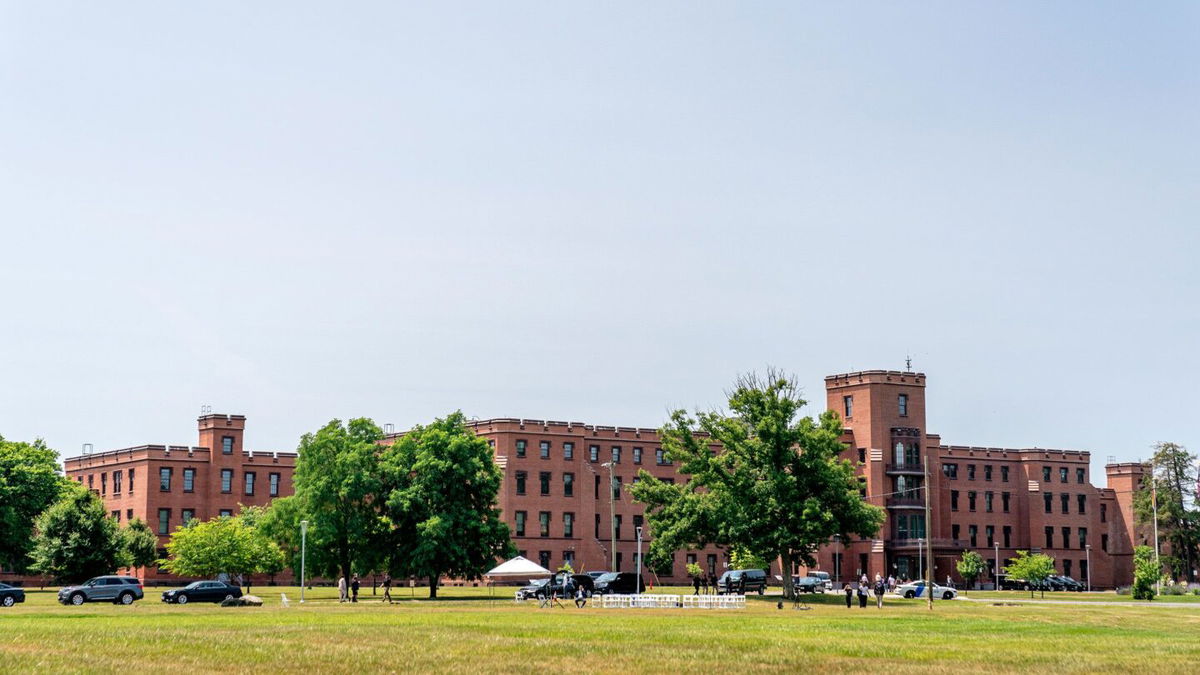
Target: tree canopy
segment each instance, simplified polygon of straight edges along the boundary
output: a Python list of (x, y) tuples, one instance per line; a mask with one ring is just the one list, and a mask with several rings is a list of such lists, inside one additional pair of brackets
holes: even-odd
[(1031, 554), (1024, 550), (1018, 550), (1015, 557), (1007, 563), (1007, 573), (1010, 578), (1020, 579), (1029, 582), (1031, 597), (1033, 593), (1033, 587), (1044, 582), (1047, 578), (1055, 573), (1054, 559), (1044, 554)]
[(386, 517), (393, 530), (394, 547), (390, 568), (429, 578), (430, 597), (436, 597), (439, 578), (446, 575), (473, 580), (494, 565), (496, 558), (515, 554), (508, 527), (501, 518), (496, 504), (502, 478), (488, 443), (466, 427), (463, 413), (456, 412), (427, 426), (416, 426), (386, 450), (381, 463), (392, 487), (386, 498)]
[(211, 578), (223, 573), (228, 574), (232, 578), (261, 573), (273, 574), (283, 567), (284, 554), (275, 544), (240, 515), (219, 517), (204, 521), (191, 520), (186, 526), (176, 529), (166, 547), (168, 558), (159, 562), (162, 568), (178, 576)]
[(793, 379), (770, 370), (764, 379), (751, 374), (740, 378), (729, 398), (729, 413), (701, 412), (692, 417), (682, 410), (675, 411), (661, 431), (663, 449), (688, 481), (680, 484), (665, 483), (643, 470), (630, 493), (647, 506), (647, 519), (654, 536), (648, 556), (654, 566), (683, 548), (700, 548), (711, 543), (738, 548), (766, 560), (783, 559), (785, 595), (794, 595), (789, 564), (795, 560), (813, 566), (815, 552), (835, 535), (875, 536), (884, 520), (884, 510), (865, 501), (860, 490), (863, 484), (851, 462), (840, 458), (842, 426), (835, 412), (826, 412), (816, 420), (798, 415), (805, 404)]
[(957, 572), (962, 576), (968, 587), (975, 583), (984, 573), (988, 569), (981, 555), (975, 551), (965, 550), (960, 559), (956, 564)]
[(1132, 597), (1137, 600), (1153, 600), (1156, 593), (1155, 586), (1161, 575), (1158, 559), (1156, 560), (1153, 548), (1149, 546), (1136, 546), (1134, 550), (1134, 575), (1131, 591)]
[(148, 524), (141, 519), (135, 518), (127, 523), (121, 531), (122, 545), (128, 554), (128, 564), (133, 567), (144, 567), (152, 564), (158, 559), (158, 539)]
[(63, 477), (59, 466), (57, 453), (47, 447), (43, 441), (37, 440), (32, 443), (9, 441), (0, 436), (0, 543), (0, 567), (18, 572), (25, 571), (30, 562), (29, 554), (33, 546), (34, 520), (60, 498), (68, 481)]
[(85, 487), (68, 484), (64, 496), (36, 518), (32, 553), (33, 569), (67, 583), (79, 582), (95, 576), (113, 573), (118, 567), (128, 566), (131, 561), (116, 521), (109, 517), (100, 498)]
[(1169, 546), (1170, 555), (1160, 556), (1175, 579), (1185, 578), (1190, 582), (1196, 581), (1194, 571), (1200, 559), (1200, 495), (1198, 491), (1196, 464), (1197, 456), (1188, 452), (1184, 446), (1168, 442), (1156, 443), (1153, 458), (1148, 464), (1148, 478), (1134, 495), (1133, 506), (1136, 522), (1140, 525), (1151, 525), (1154, 519), (1154, 499), (1157, 498), (1158, 524), (1160, 539)]

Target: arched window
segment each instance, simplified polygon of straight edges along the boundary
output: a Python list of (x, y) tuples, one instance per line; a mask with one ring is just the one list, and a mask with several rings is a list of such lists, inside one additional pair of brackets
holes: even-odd
[(895, 446), (895, 464), (905, 464), (905, 450), (903, 442), (898, 441)]

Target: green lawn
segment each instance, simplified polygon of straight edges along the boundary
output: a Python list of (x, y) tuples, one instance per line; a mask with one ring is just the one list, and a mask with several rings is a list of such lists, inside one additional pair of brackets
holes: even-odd
[[(397, 605), (381, 605), (368, 588), (357, 605), (337, 604), (333, 589), (315, 589), (304, 606), (297, 605), (298, 589), (255, 589), (267, 604), (261, 608), (222, 608), (211, 605), (166, 606), (158, 601), (160, 589), (148, 589), (147, 599), (127, 608), (104, 604), (64, 607), (55, 603), (53, 592), (31, 592), (28, 603), (0, 612), (0, 671), (174, 671), (341, 672), (376, 671), (507, 672), (545, 668), (565, 672), (717, 672), (743, 669), (792, 672), (815, 667), (825, 671), (912, 671), (1195, 672), (1200, 659), (1200, 603), (1193, 607), (994, 605), (990, 603), (938, 602), (930, 613), (923, 602), (888, 597), (885, 609), (846, 609), (839, 595), (809, 597), (812, 611), (776, 610), (776, 598), (751, 596), (746, 611), (551, 609), (512, 602), (512, 588), (498, 589), (495, 601), (484, 588), (445, 588), (439, 601), (410, 600), (408, 588), (397, 591)], [(292, 600), (291, 608), (280, 607), (280, 590)]]

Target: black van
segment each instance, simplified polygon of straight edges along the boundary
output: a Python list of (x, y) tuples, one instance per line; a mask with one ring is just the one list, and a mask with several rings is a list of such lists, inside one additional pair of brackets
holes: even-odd
[(608, 594), (632, 594), (644, 592), (645, 588), (644, 580), (639, 584), (638, 574), (631, 572), (611, 572), (601, 575), (595, 582), (595, 593), (599, 595)]
[(756, 590), (759, 595), (764, 595), (767, 579), (766, 571), (759, 569), (746, 569), (744, 570), (730, 570), (725, 572), (718, 581), (718, 593), (725, 594), (745, 594)]

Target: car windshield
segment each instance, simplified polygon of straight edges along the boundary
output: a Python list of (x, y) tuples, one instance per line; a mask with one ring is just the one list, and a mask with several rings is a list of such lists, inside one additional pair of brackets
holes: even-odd
[(618, 573), (606, 573), (600, 576), (596, 581), (601, 581), (610, 582), (618, 578)]

